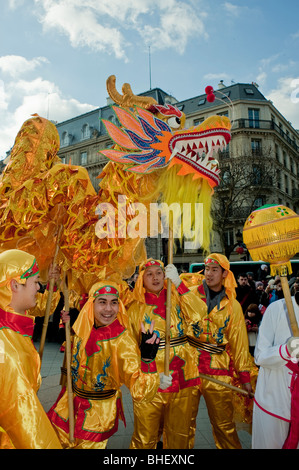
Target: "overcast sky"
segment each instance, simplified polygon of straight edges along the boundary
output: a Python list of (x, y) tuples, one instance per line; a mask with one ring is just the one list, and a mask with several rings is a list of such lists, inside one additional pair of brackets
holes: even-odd
[(124, 81), (130, 83), (135, 95), (156, 86), (182, 100), (204, 93), (205, 86), (211, 85), (217, 88), (218, 81), (223, 80), (225, 84), (257, 82), (260, 90), (298, 130), (299, 123), (299, 0), (274, 1), (270, 0), (208, 0), (0, 0), (1, 11), (0, 24), (0, 159), (5, 158), (7, 152), (13, 145), (15, 137), (23, 122), (35, 113), (58, 122), (74, 117), (106, 104), (106, 78), (112, 74), (116, 75), (119, 92)]

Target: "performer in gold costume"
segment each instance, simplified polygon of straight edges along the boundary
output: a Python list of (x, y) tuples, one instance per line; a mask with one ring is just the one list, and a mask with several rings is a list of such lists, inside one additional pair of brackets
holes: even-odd
[(33, 449), (59, 449), (61, 446), (54, 430), (37, 396), (37, 392), (41, 384), (40, 369), (40, 357), (32, 342), (32, 337), (34, 325), (34, 317), (28, 315), (27, 311), (35, 306), (37, 293), (39, 288), (39, 270), (34, 256), (19, 250), (13, 249), (0, 253), (0, 346), (1, 350), (0, 365), (0, 388), (1, 392), (0, 409), (0, 448)]
[[(236, 282), (228, 260), (224, 255), (212, 253), (205, 260), (204, 280), (199, 274), (200, 284), (194, 288), (189, 287), (206, 303), (205, 315), (201, 319), (201, 323), (189, 330), (188, 342), (198, 350), (198, 367), (200, 373), (212, 376), (226, 383), (231, 383), (233, 374), (237, 373), (239, 381), (245, 390), (251, 392), (250, 376), (251, 364), (249, 354), (248, 338), (242, 308), (235, 298), (235, 292)], [(234, 412), (232, 392), (229, 388), (216, 384), (204, 378), (193, 397), (193, 423), (190, 434), (190, 442), (194, 442), (196, 416), (201, 395), (204, 397), (207, 407), (217, 448), (236, 449), (241, 447), (234, 421)]]
[[(117, 431), (119, 418), (125, 422), (122, 403), (120, 386), (124, 384), (128, 387), (133, 398), (143, 405), (154, 398), (160, 383), (158, 373), (151, 373), (156, 371), (154, 358), (147, 363), (141, 359), (141, 354), (137, 343), (126, 329), (127, 317), (123, 304), (119, 297), (120, 292), (117, 284), (110, 281), (102, 281), (97, 283), (91, 288), (88, 299), (73, 326), (74, 333), (72, 348), (72, 374), (73, 382), (75, 426), (74, 433), (75, 443), (69, 443), (69, 419), (67, 390), (63, 388), (57, 400), (48, 413), (50, 419), (56, 430), (64, 448), (74, 447), (78, 449), (105, 448), (109, 437)], [(160, 375), (160, 380), (167, 378)]]
[(173, 286), (171, 306), (170, 347), (169, 369), (172, 376), (172, 386), (164, 390), (159, 389), (157, 395), (151, 402), (144, 405), (133, 399), (134, 411), (134, 431), (130, 447), (134, 449), (151, 449), (156, 448), (163, 427), (163, 448), (172, 449), (187, 449), (189, 445), (189, 431), (191, 419), (191, 401), (192, 391), (199, 381), (197, 365), (197, 351), (188, 344), (186, 336), (187, 323), (199, 323), (205, 309), (204, 303), (181, 282), (175, 266), (171, 264), (165, 267), (161, 261), (149, 259), (140, 267), (139, 275), (133, 293), (135, 299), (128, 309), (129, 323), (129, 328), (136, 340), (140, 343), (140, 322), (150, 325), (154, 320), (154, 329), (161, 338), (156, 359), (157, 368), (160, 373), (164, 370), (165, 344), (166, 295), (165, 278), (171, 279)]

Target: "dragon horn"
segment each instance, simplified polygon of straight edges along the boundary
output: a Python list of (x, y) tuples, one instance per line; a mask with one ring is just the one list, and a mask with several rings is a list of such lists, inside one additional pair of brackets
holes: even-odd
[(122, 88), (123, 96), (116, 90), (115, 82), (116, 84), (116, 79), (115, 75), (112, 75), (107, 78), (106, 84), (107, 90), (110, 97), (116, 104), (121, 106), (125, 108), (130, 108), (136, 105), (144, 109), (148, 109), (153, 105), (158, 104), (156, 100), (152, 97), (138, 96), (134, 95), (132, 91), (131, 86), (127, 83), (123, 84)]

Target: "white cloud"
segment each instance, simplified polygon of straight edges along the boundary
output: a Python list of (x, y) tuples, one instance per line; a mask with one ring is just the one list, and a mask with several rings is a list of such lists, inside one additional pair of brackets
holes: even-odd
[(0, 69), (2, 72), (7, 74), (14, 78), (15, 78), (29, 72), (33, 71), (43, 63), (48, 63), (48, 60), (44, 57), (37, 57), (29, 60), (24, 57), (15, 55), (8, 55), (0, 57)]
[(16, 109), (15, 116), (16, 120), (20, 122), (25, 120), (28, 115), (36, 113), (46, 118), (59, 122), (87, 112), (95, 107), (87, 104), (83, 104), (74, 99), (66, 99), (62, 97), (60, 93), (50, 93), (48, 94), (36, 91), (36, 93), (24, 97), (21, 105)]
[(211, 73), (205, 74), (203, 78), (206, 80), (217, 80), (218, 82), (221, 80), (231, 80), (229, 76), (226, 72), (220, 72), (218, 73)]
[(280, 73), (285, 71), (286, 70), (290, 70), (290, 68), (297, 65), (297, 64), (295, 61), (291, 60), (289, 60), (288, 63), (282, 64), (284, 63), (279, 63), (273, 66), (272, 68), (272, 72), (275, 73)]
[(0, 82), (0, 113), (2, 110), (6, 110), (8, 107), (8, 101), (6, 95), (5, 89), (5, 85), (3, 81), (1, 79)]
[(271, 100), (274, 105), (285, 118), (290, 121), (295, 129), (299, 129), (299, 77), (286, 77), (278, 79), (278, 83), (276, 88), (267, 93), (267, 98)]
[(183, 54), (186, 49), (189, 38), (201, 37), (206, 40), (208, 36), (205, 30), (204, 20), (206, 16), (205, 12), (196, 13), (191, 6), (182, 2), (173, 2), (172, 0), (168, 2), (163, 2), (160, 7), (161, 10), (158, 24), (154, 27), (147, 24), (141, 24), (138, 29), (139, 33), (142, 37), (147, 45), (149, 45), (154, 49), (164, 49), (171, 48), (175, 49), (178, 53)]
[(32, 114), (36, 113), (43, 117), (59, 122), (87, 112), (95, 108), (95, 106), (85, 103), (81, 103), (73, 98), (66, 98), (55, 84), (39, 77), (32, 80), (12, 80), (5, 84), (0, 80), (0, 121), (6, 124), (1, 126), (0, 131), (0, 159), (5, 158), (7, 152), (13, 146), (16, 135), (24, 121), (28, 119)]
[(267, 80), (269, 74), (274, 73), (277, 69), (278, 65), (272, 64), (274, 63), (279, 59), (280, 55), (281, 54), (275, 54), (271, 56), (270, 57), (264, 58), (259, 61), (259, 72), (256, 78), (257, 83), (261, 86), (263, 86), (266, 84)]
[(25, 0), (9, 0), (9, 8), (14, 9), (16, 9), (23, 5)]
[[(93, 50), (114, 54), (116, 58), (127, 60), (127, 54), (126, 49), (131, 45), (126, 39), (128, 29), (140, 35), (146, 45), (150, 45), (155, 49), (162, 49), (173, 48), (181, 53), (185, 51), (189, 39), (199, 36), (205, 38), (207, 37), (204, 22), (206, 15), (193, 0), (124, 0), (87, 0), (83, 2), (79, 0), (35, 0), (35, 4), (39, 9), (39, 18), (44, 28), (45, 32), (55, 29), (68, 37), (72, 47), (88, 47)], [(149, 17), (152, 22), (155, 26), (149, 25)]]
[(86, 46), (95, 51), (105, 51), (109, 53), (113, 52), (117, 58), (125, 58), (123, 45), (125, 41), (122, 35), (116, 27), (105, 27), (102, 23), (97, 21), (97, 17), (94, 11), (84, 3), (79, 6), (77, 2), (62, 1), (58, 2), (43, 0), (36, 0), (36, 3), (44, 5), (44, 13), (40, 15), (40, 20), (43, 25), (45, 31), (56, 29), (67, 36), (70, 42), (73, 47), (82, 47)]
[[(149, 14), (155, 5), (159, 5), (161, 2), (161, 0), (125, 0), (101, 0), (100, 2), (97, 0), (87, 0), (84, 4), (85, 7), (88, 7), (100, 15), (107, 15), (111, 18), (116, 20), (120, 22), (125, 22), (128, 24), (132, 24), (137, 22), (141, 15)], [(81, 0), (75, 0), (76, 5), (79, 7), (83, 6)], [(168, 0), (165, 0), (164, 4), (168, 2)]]
[(237, 5), (230, 2), (225, 2), (221, 5), (227, 14), (229, 16), (236, 19), (240, 18), (242, 14), (243, 18), (249, 14), (255, 17), (257, 16), (255, 15), (259, 15), (259, 9), (252, 6), (248, 7), (247, 5)]
[(241, 9), (242, 8), (229, 2), (225, 2), (223, 5), (223, 6), (227, 13), (229, 13), (231, 15), (236, 17), (239, 16)]
[(264, 86), (266, 84), (267, 78), (267, 73), (262, 70), (261, 68), (260, 71), (257, 76), (256, 78), (256, 82), (257, 82), (259, 86)]
[(297, 66), (297, 62), (291, 59), (284, 63), (285, 57), (281, 53), (277, 53), (270, 56), (266, 58), (261, 59), (259, 62), (258, 74), (256, 78), (257, 83), (261, 86), (265, 86), (268, 80), (274, 78), (274, 74), (279, 74), (281, 75), (287, 70), (290, 75), (292, 70)]

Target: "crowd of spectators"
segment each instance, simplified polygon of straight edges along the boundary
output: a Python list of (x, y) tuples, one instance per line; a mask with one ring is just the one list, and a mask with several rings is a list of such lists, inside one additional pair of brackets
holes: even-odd
[[(262, 265), (259, 269), (256, 275), (252, 272), (245, 272), (237, 274), (237, 286), (236, 290), (237, 298), (242, 307), (247, 328), (251, 355), (254, 355), (254, 348), (258, 332), (259, 325), (266, 308), (272, 303), (284, 297), (280, 276), (270, 276), (268, 265)], [(289, 284), (291, 295), (293, 295), (299, 291), (299, 270), (294, 277), (290, 277)]]

